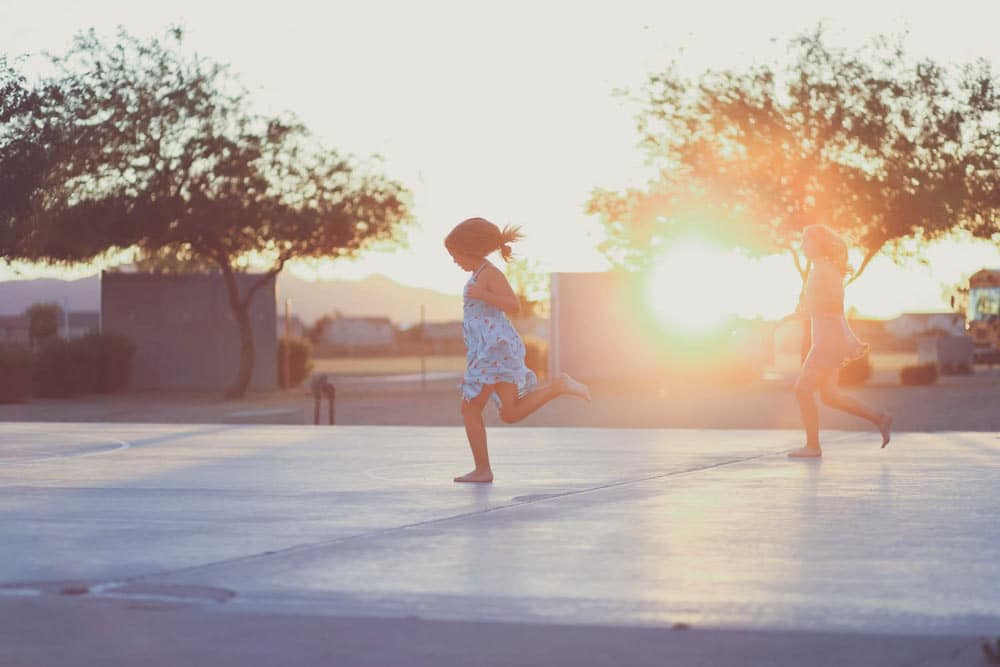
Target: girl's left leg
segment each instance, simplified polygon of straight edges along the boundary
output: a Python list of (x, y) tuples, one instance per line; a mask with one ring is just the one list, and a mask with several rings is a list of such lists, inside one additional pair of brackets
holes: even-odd
[(890, 414), (874, 410), (868, 406), (854, 398), (841, 392), (838, 385), (838, 373), (833, 373), (828, 377), (824, 377), (820, 387), (820, 396), (822, 401), (829, 406), (865, 419), (872, 423), (880, 430), (883, 439), (882, 448), (889, 444), (892, 419)]

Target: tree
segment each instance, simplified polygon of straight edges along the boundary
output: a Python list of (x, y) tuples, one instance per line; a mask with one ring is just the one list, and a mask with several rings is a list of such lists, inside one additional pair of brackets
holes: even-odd
[(51, 150), (59, 143), (58, 129), (42, 121), (40, 110), (45, 99), (58, 99), (60, 92), (45, 85), (30, 86), (25, 77), (18, 72), (5, 56), (0, 55), (0, 260), (7, 263), (29, 255), (24, 245), (31, 235), (30, 222), (33, 195), (41, 189), (51, 157)]
[(43, 341), (54, 338), (58, 335), (60, 323), (63, 317), (63, 310), (57, 303), (34, 303), (24, 312), (29, 321), (29, 339), (33, 348)]
[(609, 236), (604, 252), (617, 264), (642, 265), (656, 249), (656, 242), (676, 234), (709, 226), (716, 237), (758, 252), (790, 251), (801, 276), (807, 273), (792, 245), (804, 225), (821, 221), (841, 231), (862, 253), (852, 279), (856, 279), (875, 256), (885, 249), (901, 254), (904, 237), (926, 242), (973, 221), (992, 221), (994, 231), (1000, 204), (997, 175), (1000, 162), (1000, 129), (996, 81), (987, 62), (979, 61), (952, 71), (930, 60), (911, 62), (900, 45), (881, 37), (857, 52), (831, 47), (821, 28), (792, 40), (789, 66), (761, 65), (742, 71), (708, 71), (695, 80), (681, 76), (673, 66), (648, 78), (638, 119), (642, 148), (660, 175), (645, 188), (619, 192), (596, 190), (589, 203), (590, 212), (600, 214)]
[(518, 318), (529, 318), (543, 310), (548, 288), (546, 282), (546, 275), (540, 270), (538, 263), (524, 258), (520, 258), (507, 263), (505, 272), (513, 290), (519, 299), (520, 307)]
[[(249, 301), (294, 258), (351, 255), (373, 242), (393, 240), (410, 218), (405, 188), (326, 147), (294, 118), (265, 116), (252, 111), (247, 93), (225, 66), (183, 52), (183, 32), (174, 28), (164, 40), (141, 40), (121, 31), (113, 42), (105, 42), (92, 31), (78, 36), (66, 54), (51, 58), (58, 73), (41, 81), (27, 95), (34, 102), (15, 109), (0, 152), (0, 174), (10, 165), (41, 152), (43, 169), (26, 170), (45, 177), (16, 183), (16, 200), (31, 204), (4, 219), (18, 221), (11, 255), (28, 260), (59, 263), (91, 261), (108, 253), (133, 248), (143, 260), (169, 269), (210, 266), (220, 272), (240, 334), (240, 367), (229, 397), (243, 396), (253, 372), (254, 346), (249, 317)], [(241, 293), (235, 275), (257, 268), (263, 271), (248, 290)]]

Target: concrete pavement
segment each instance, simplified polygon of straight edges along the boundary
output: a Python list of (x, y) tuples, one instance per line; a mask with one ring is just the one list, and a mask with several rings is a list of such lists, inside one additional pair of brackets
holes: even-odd
[(497, 428), (489, 431), (497, 482), (488, 486), (454, 485), (449, 479), (471, 467), (463, 432), (457, 428), (0, 423), (0, 647), (0, 665), (97, 665), (154, 664), (216, 665), (723, 664), (984, 664), (979, 643), (1000, 634), (1000, 433), (900, 433), (884, 451), (870, 433), (828, 432), (823, 461), (788, 461), (783, 453), (800, 443), (796, 431)]

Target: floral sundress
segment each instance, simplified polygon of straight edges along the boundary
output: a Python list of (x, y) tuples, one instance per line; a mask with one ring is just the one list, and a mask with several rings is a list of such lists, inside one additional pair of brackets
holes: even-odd
[[(463, 334), (467, 352), (467, 367), (461, 387), (464, 400), (471, 400), (480, 395), (486, 385), (494, 385), (502, 382), (514, 384), (520, 396), (537, 386), (537, 375), (525, 365), (525, 346), (514, 326), (502, 310), (484, 301), (467, 296), (468, 288), (476, 282), (481, 272), (490, 264), (485, 261), (468, 280), (463, 291)], [(499, 398), (494, 391), (493, 397), (499, 404)]]

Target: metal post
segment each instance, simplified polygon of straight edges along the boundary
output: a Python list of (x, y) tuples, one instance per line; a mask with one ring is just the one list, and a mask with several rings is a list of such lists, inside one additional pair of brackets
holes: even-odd
[(331, 426), (335, 424), (335, 397), (336, 391), (334, 385), (328, 383), (327, 388), (329, 415), (329, 423)]
[(420, 348), (421, 370), (421, 386), (422, 390), (426, 389), (426, 356), (425, 333), (425, 308), (424, 304), (421, 304), (420, 311)]
[(284, 310), (284, 338), (283, 359), (282, 384), (287, 391), (290, 387), (290, 347), (290, 298), (286, 298)]
[(320, 418), (321, 404), (324, 397), (327, 399), (328, 407), (328, 421), (331, 426), (335, 424), (335, 397), (336, 393), (335, 386), (328, 381), (326, 375), (318, 375), (313, 378), (311, 385), (312, 392), (314, 399), (314, 425), (320, 425)]
[(70, 336), (69, 313), (69, 302), (68, 297), (64, 296), (63, 299), (63, 313), (64, 335), (64, 339), (69, 340)]
[(322, 398), (324, 393), (323, 389), (327, 382), (325, 375), (315, 375), (311, 383), (311, 390), (314, 400), (314, 425), (320, 425), (320, 409)]

